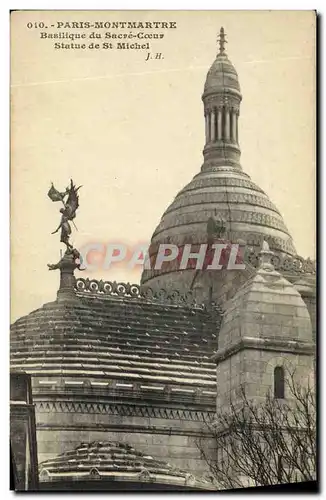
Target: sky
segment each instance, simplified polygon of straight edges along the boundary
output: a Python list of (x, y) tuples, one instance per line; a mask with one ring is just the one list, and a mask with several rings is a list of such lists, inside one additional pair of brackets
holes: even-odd
[[(73, 230), (72, 242), (77, 249), (91, 243), (127, 243), (131, 248), (140, 243), (148, 243), (163, 213), (178, 192), (198, 173), (203, 162), (204, 121), (201, 97), (207, 72), (217, 53), (216, 40), (220, 27), (224, 27), (228, 39), (227, 52), (238, 73), (243, 99), (241, 106), (239, 128), (242, 168), (267, 194), (280, 211), (293, 238), (298, 255), (315, 258), (315, 14), (311, 11), (123, 11), (41, 11), (15, 11), (11, 18), (11, 321), (55, 299), (59, 283), (59, 271), (48, 271), (47, 264), (58, 262), (62, 247), (58, 235), (50, 235), (60, 222), (59, 206), (46, 196), (52, 181), (59, 190), (64, 190), (71, 178), (80, 186), (80, 206), (75, 222), (79, 231)], [(64, 21), (171, 21), (177, 23), (177, 29), (152, 30), (165, 35), (163, 39), (152, 41), (152, 52), (162, 53), (164, 58), (145, 61), (147, 50), (54, 50), (53, 40), (39, 38), (43, 29), (26, 27), (44, 22), (48, 26)], [(131, 270), (124, 264), (111, 269), (102, 269), (87, 276), (98, 279), (139, 282), (141, 269)], [(62, 29), (68, 33), (82, 33), (83, 29)], [(49, 27), (48, 32), (59, 32)]]

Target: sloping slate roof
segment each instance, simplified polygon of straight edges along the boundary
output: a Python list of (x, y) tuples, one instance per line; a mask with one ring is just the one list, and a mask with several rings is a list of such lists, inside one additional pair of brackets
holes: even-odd
[(219, 323), (217, 316), (199, 308), (191, 308), (153, 303), (140, 299), (80, 295), (75, 303), (52, 302), (16, 321), (11, 327), (11, 369), (22, 370), (35, 375), (59, 375), (92, 377), (120, 378), (145, 382), (158, 382), (188, 384), (216, 389), (215, 366), (210, 359), (217, 349), (217, 338)]
[(90, 443), (82, 443), (73, 450), (65, 452), (52, 459), (48, 459), (39, 465), (40, 477), (40, 482), (51, 481), (61, 481), (67, 478), (75, 480), (109, 480), (132, 481), (176, 484), (206, 489), (214, 489), (213, 483), (208, 480), (196, 478), (187, 472), (176, 468), (169, 464), (155, 459), (151, 456), (136, 450), (129, 444), (116, 442), (96, 442)]

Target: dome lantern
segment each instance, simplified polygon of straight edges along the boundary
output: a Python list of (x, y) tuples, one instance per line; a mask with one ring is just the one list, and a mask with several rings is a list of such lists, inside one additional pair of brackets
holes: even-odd
[(223, 27), (221, 27), (218, 39), (219, 47), (219, 51), (207, 75), (202, 98), (204, 105), (205, 127), (205, 145), (203, 153), (205, 161), (203, 166), (203, 170), (209, 170), (213, 167), (224, 166), (232, 166), (241, 170), (240, 162), (240, 152), (238, 132), (238, 121), (240, 108), (240, 104), (242, 97), (237, 72), (225, 53), (226, 36)]

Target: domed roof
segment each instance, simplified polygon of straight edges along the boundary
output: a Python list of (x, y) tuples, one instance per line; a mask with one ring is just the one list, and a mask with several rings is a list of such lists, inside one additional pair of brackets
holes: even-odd
[[(18, 320), (11, 326), (11, 369), (28, 373), (36, 377), (81, 377), (85, 379), (110, 380), (111, 388), (115, 390), (117, 381), (127, 381), (132, 392), (134, 382), (141, 383), (140, 390), (147, 394), (153, 384), (163, 390), (166, 384), (187, 387), (187, 391), (180, 391), (166, 397), (194, 397), (200, 388), (213, 392), (209, 397), (213, 402), (215, 386), (215, 373), (214, 366), (210, 361), (210, 356), (217, 348), (217, 319), (202, 308), (172, 304), (130, 296), (123, 289), (126, 285), (118, 284), (119, 295), (87, 291), (77, 292), (76, 301), (68, 303), (57, 301), (46, 304), (41, 308)], [(76, 284), (84, 285), (84, 290), (93, 290), (99, 282), (79, 279)], [(113, 283), (104, 282), (104, 289)]]
[(177, 195), (175, 199), (165, 212), (153, 235), (153, 240), (160, 240), (164, 237), (173, 237), (173, 242), (177, 239), (180, 244), (185, 242), (189, 235), (195, 236), (195, 242), (204, 242), (207, 237), (207, 222), (210, 217), (217, 216), (225, 221), (229, 239), (233, 241), (244, 239), (248, 245), (260, 246), (265, 235), (270, 242), (273, 250), (280, 251), (293, 255), (295, 251), (291, 236), (279, 211), (269, 199), (265, 192), (254, 183), (246, 173), (230, 168), (220, 168), (216, 171), (210, 171), (198, 173)]
[[(156, 486), (161, 485), (198, 489), (215, 489), (213, 481), (206, 478), (197, 478), (185, 470), (178, 469), (168, 463), (155, 459), (150, 455), (137, 450), (131, 445), (127, 443), (103, 441), (95, 441), (91, 443), (82, 443), (75, 448), (43, 462), (39, 465), (40, 473), (40, 486), (44, 491), (44, 483), (51, 483), (50, 489), (55, 482), (61, 482), (65, 480), (75, 480), (75, 488), (78, 489), (78, 482), (90, 481), (90, 486), (96, 482), (111, 482), (117, 486), (117, 481), (133, 483), (133, 487), (141, 489), (142, 483), (149, 483)], [(103, 488), (108, 487), (103, 484)], [(137, 487), (136, 483), (140, 483)]]
[(204, 94), (218, 92), (222, 89), (224, 90), (235, 91), (240, 94), (240, 86), (237, 72), (230, 60), (228, 59), (227, 55), (223, 53), (224, 54), (218, 54), (215, 60), (209, 70), (207, 75), (206, 80), (204, 87)]
[[(243, 240), (248, 247), (260, 249), (264, 238), (276, 254), (283, 253), (291, 256), (296, 254), (292, 239), (280, 213), (263, 190), (256, 185), (242, 170), (229, 167), (203, 170), (193, 178), (191, 182), (182, 189), (164, 213), (160, 222), (153, 234), (149, 253), (151, 258), (154, 259), (160, 243), (171, 243), (181, 247), (187, 243), (196, 244), (207, 243), (207, 222), (212, 217), (218, 217), (224, 221), (226, 229), (225, 239), (235, 243)], [(142, 281), (152, 286), (152, 279), (165, 273), (163, 265), (161, 270), (143, 270)], [(178, 261), (169, 263), (168, 272), (178, 271)]]

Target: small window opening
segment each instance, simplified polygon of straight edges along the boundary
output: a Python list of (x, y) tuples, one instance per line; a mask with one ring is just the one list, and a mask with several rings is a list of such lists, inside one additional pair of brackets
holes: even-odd
[(284, 368), (280, 366), (276, 366), (274, 370), (274, 398), (279, 399), (284, 399)]

